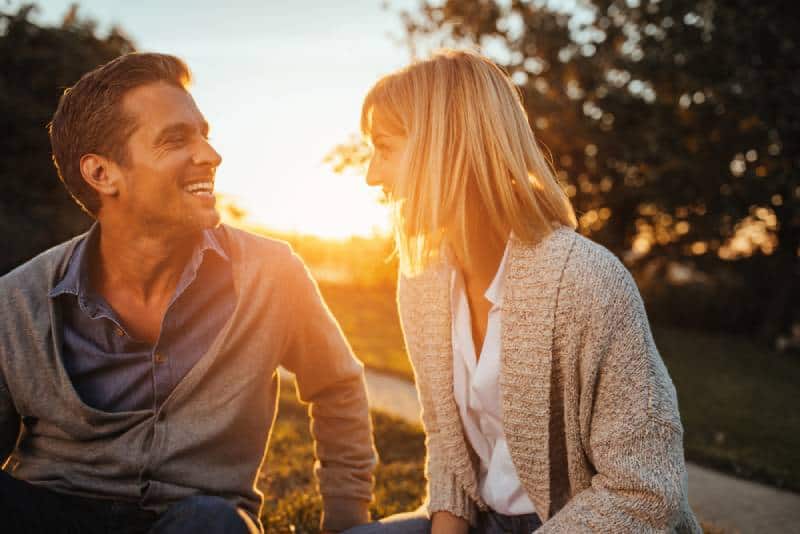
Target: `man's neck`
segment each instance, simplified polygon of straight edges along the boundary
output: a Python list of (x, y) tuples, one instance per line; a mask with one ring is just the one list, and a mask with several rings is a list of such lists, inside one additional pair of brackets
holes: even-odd
[(113, 220), (100, 220), (100, 236), (96, 253), (96, 261), (92, 262), (91, 275), (92, 286), (101, 294), (107, 297), (112, 293), (117, 294), (124, 292), (128, 298), (135, 300), (146, 306), (168, 300), (173, 294), (200, 235), (189, 237), (172, 235), (167, 232), (156, 232), (115, 223)]

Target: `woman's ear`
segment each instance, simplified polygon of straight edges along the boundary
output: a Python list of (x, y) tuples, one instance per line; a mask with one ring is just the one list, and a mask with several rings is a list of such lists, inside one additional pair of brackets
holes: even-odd
[(90, 153), (83, 156), (80, 161), (80, 168), (83, 179), (95, 190), (101, 195), (110, 196), (116, 196), (119, 192), (118, 176), (114, 171), (115, 167), (112, 161), (105, 157), (97, 154)]

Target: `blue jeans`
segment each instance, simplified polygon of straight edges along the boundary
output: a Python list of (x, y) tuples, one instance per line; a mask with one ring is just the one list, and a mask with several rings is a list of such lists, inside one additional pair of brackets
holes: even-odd
[[(431, 523), (422, 507), (412, 512), (398, 514), (367, 524), (352, 528), (342, 534), (431, 534)], [(530, 534), (542, 525), (537, 513), (513, 516), (509, 516), (492, 511), (479, 512), (477, 527), (470, 527), (470, 534)]]
[(162, 514), (144, 510), (134, 503), (90, 498), (59, 493), (15, 478), (0, 469), (0, 531), (6, 534), (50, 533), (121, 534), (186, 534), (190, 533), (251, 534), (258, 533), (258, 529), (243, 512), (220, 497), (199, 495), (185, 498), (172, 505)]

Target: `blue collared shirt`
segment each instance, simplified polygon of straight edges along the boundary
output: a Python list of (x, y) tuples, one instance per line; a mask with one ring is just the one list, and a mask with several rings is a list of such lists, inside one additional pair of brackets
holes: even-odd
[(159, 337), (154, 345), (135, 338), (126, 329), (119, 317), (103, 297), (92, 291), (89, 282), (89, 262), (96, 258), (100, 226), (95, 224), (84, 239), (75, 248), (64, 276), (48, 295), (56, 300), (63, 316), (63, 362), (72, 383), (82, 400), (91, 407), (108, 412), (154, 410), (163, 403), (181, 380), (205, 354), (232, 313), (236, 300), (230, 260), (214, 230), (205, 230), (184, 270), (163, 318)]

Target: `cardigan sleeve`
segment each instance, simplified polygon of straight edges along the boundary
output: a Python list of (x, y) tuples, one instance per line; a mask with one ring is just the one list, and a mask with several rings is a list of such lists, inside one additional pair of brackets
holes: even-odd
[(401, 274), (398, 278), (398, 304), (405, 343), (415, 375), (415, 382), (422, 410), (421, 416), (425, 434), (426, 453), (425, 464), (426, 492), (426, 511), (429, 518), (436, 512), (446, 511), (475, 525), (477, 518), (477, 509), (475, 504), (451, 469), (444, 446), (444, 438), (441, 434), (434, 411), (434, 399), (420, 361), (416, 360), (421, 352), (416, 335), (419, 325), (415, 311), (420, 299), (410, 294), (411, 290), (408, 280)]
[[(537, 531), (543, 534), (593, 532), (645, 533), (670, 532), (678, 521), (682, 500), (686, 499), (687, 477), (684, 465), (681, 432), (673, 426), (657, 420), (650, 420), (631, 434), (601, 443), (594, 443), (592, 458), (596, 473), (592, 478), (590, 486), (576, 495)], [(689, 532), (702, 532), (693, 529)]]
[(338, 325), (322, 299), (316, 284), (299, 258), (293, 254), (287, 280), (288, 292), (284, 300), (289, 326), (286, 355), (281, 364), (296, 375), (297, 391), (301, 401), (310, 403), (311, 433), (315, 443), (315, 472), (323, 502), (322, 529), (339, 531), (367, 522), (373, 487), (373, 471), (377, 462), (377, 456), (374, 447), (362, 364), (354, 356)]
[(435, 426), (434, 417), (431, 412), (432, 402), (428, 395), (424, 394), (419, 380), (417, 380), (418, 390), (423, 407), (422, 416), (426, 439), (425, 477), (427, 482), (426, 510), (429, 518), (436, 512), (446, 511), (475, 525), (477, 518), (477, 512), (475, 504), (463, 488), (461, 483), (454, 475), (448, 464), (438, 428)]
[(587, 384), (581, 388), (582, 438), (585, 452), (595, 471), (589, 486), (575, 495), (536, 532), (544, 533), (611, 532), (650, 533), (671, 531), (680, 523), (687, 532), (702, 532), (694, 517), (681, 517), (681, 510), (688, 510), (688, 483), (683, 450), (683, 434), (674, 387), (653, 340), (643, 303), (632, 277), (621, 264), (615, 262), (608, 266), (607, 276), (595, 281), (593, 288), (585, 293), (593, 297), (588, 303), (583, 360), (596, 362)]

